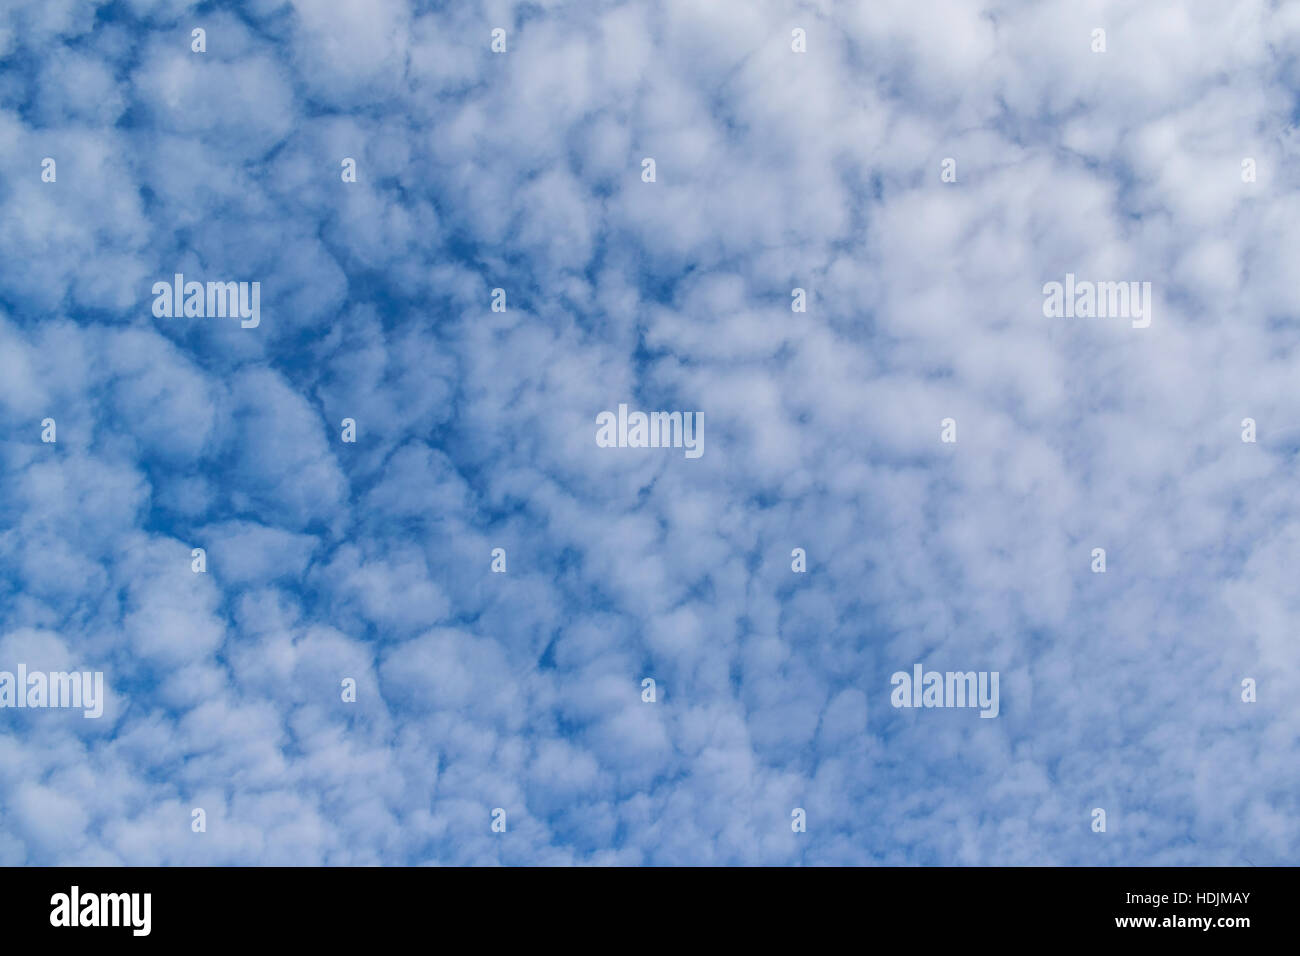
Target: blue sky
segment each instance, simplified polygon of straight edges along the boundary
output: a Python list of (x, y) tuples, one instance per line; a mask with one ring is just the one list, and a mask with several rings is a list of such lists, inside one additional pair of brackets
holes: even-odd
[[(615, 2), (458, 4), (369, 0), (222, 3), (12, 0), (0, 15), (0, 668), (103, 670), (108, 694), (102, 719), (62, 710), (0, 710), (0, 864), (1279, 864), (1297, 860), (1300, 524), (1294, 476), (1300, 429), (1295, 401), (1299, 7), (1265, 2)], [(890, 706), (891, 674), (927, 669), (1000, 673), (1000, 713)], [(596, 447), (596, 415), (619, 407), (700, 412), (705, 451)], [(1065, 278), (1152, 283), (1152, 320), (1044, 317), (1043, 286)], [(152, 314), (154, 282), (258, 281), (261, 323)]]

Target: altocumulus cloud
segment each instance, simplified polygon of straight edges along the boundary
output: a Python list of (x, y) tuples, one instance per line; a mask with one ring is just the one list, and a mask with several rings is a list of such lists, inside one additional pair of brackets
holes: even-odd
[[(682, 863), (1294, 863), (1300, 769), (1294, 573), (1300, 559), (1293, 355), (1300, 342), (1291, 256), (1300, 243), (1297, 116), (1300, 8), (1269, 3), (833, 3), (694, 2), (426, 4), (383, 0), (226, 4), (13, 0), (0, 15), (0, 668), (103, 670), (105, 711), (0, 710), (0, 864)], [(619, 406), (699, 411), (707, 421), (705, 454), (597, 448), (594, 416)], [(1000, 672), (1000, 714), (891, 707), (890, 674), (929, 669)], [(1153, 323), (1043, 316), (1043, 285), (1066, 277), (1153, 283)], [(153, 316), (150, 288), (178, 272), (199, 281), (260, 282), (262, 321)]]

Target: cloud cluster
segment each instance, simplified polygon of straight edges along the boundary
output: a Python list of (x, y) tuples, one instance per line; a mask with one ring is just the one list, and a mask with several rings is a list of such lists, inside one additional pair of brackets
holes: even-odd
[[(106, 713), (0, 710), (0, 863), (61, 864), (1222, 864), (1294, 862), (1300, 849), (1295, 566), (1300, 562), (1292, 356), (1300, 345), (1290, 254), (1300, 244), (1295, 7), (1256, 0), (1051, 3), (626, 2), (434, 4), (379, 0), (258, 2), (215, 8), (181, 0), (16, 0), (0, 12), (0, 534), (0, 667), (103, 669)], [(890, 675), (920, 662), (933, 669), (1001, 672), (1001, 715), (890, 707)], [(703, 413), (705, 454), (596, 447), (595, 415), (619, 405)], [(1065, 276), (1153, 283), (1154, 321), (1044, 318), (1042, 286)], [(152, 315), (150, 287), (173, 276), (261, 283), (261, 323)]]

